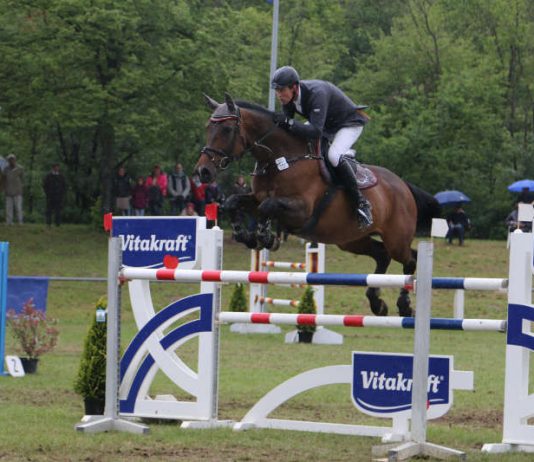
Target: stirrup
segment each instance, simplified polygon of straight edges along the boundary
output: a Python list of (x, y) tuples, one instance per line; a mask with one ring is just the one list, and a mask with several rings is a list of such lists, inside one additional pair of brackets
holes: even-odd
[(357, 212), (358, 219), (361, 228), (366, 228), (372, 225), (373, 224), (373, 220), (371, 216), (363, 210), (359, 208), (358, 207)]
[(362, 227), (367, 227), (373, 224), (373, 220), (371, 210), (371, 205), (366, 198), (362, 197), (361, 198), (358, 204), (357, 213), (358, 218), (360, 223)]

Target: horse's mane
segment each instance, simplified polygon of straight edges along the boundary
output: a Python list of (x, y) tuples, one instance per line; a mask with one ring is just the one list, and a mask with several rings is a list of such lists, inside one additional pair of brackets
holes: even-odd
[(255, 111), (260, 113), (270, 118), (272, 118), (274, 112), (271, 111), (264, 107), (259, 104), (251, 102), (239, 100), (234, 102), (238, 105), (241, 109), (242, 108)]

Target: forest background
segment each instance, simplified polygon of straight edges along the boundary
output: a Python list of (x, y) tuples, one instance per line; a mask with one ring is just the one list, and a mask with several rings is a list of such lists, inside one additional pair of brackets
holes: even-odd
[[(204, 140), (204, 127), (209, 114), (202, 97), (203, 92), (220, 101), (224, 92), (268, 106), (272, 16), (272, 3), (259, 0), (0, 0), (0, 156), (13, 152), (26, 171), (25, 200), (28, 221), (43, 221), (44, 202), (41, 181), (53, 162), (60, 162), (68, 183), (65, 221), (82, 223), (112, 207), (112, 180), (119, 164), (124, 163), (130, 175), (148, 175), (154, 163), (160, 163), (168, 173), (179, 160), (190, 175)], [(534, 177), (534, 11), (532, 0), (280, 0), (278, 65), (294, 65), (304, 79), (326, 79), (338, 84), (356, 103), (369, 105), (371, 120), (357, 146), (360, 161), (384, 166), (433, 194), (444, 189), (459, 189), (472, 198), (466, 209), (474, 225), (472, 235), (481, 238), (505, 237), (504, 219), (514, 205), (515, 196), (506, 190), (514, 180)], [(239, 172), (247, 174), (253, 169), (249, 158), (233, 166), (220, 181), (228, 186)]]

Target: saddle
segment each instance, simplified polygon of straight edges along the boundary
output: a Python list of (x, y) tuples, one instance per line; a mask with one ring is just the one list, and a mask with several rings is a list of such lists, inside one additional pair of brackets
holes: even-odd
[[(320, 164), (320, 170), (322, 178), (329, 184), (333, 184), (342, 188), (342, 183), (339, 179), (334, 168), (328, 160), (328, 150), (330, 146), (330, 141), (324, 137), (321, 141), (317, 141), (314, 151), (321, 157)], [(356, 178), (357, 176), (358, 189), (362, 190), (370, 188), (376, 185), (378, 181), (377, 178), (371, 170), (356, 160), (357, 167), (355, 170)], [(353, 154), (355, 154), (355, 150), (351, 150)]]
[[(323, 196), (315, 207), (311, 216), (304, 226), (298, 232), (305, 234), (312, 233), (319, 221), (320, 217), (330, 204), (338, 190), (345, 187), (338, 177), (333, 166), (326, 160), (328, 158), (327, 154), (330, 143), (328, 139), (324, 139), (315, 143), (309, 143), (308, 147), (309, 151), (315, 153), (316, 157), (320, 157), (320, 173), (328, 186)], [(359, 190), (371, 188), (378, 183), (378, 179), (370, 169), (361, 164), (357, 163), (356, 173), (358, 186)]]

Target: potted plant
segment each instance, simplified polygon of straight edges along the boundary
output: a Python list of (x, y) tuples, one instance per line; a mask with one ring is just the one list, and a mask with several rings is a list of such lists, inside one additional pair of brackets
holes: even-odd
[(36, 309), (31, 297), (24, 305), (22, 311), (19, 313), (12, 309), (7, 312), (7, 322), (15, 340), (18, 341), (18, 350), (25, 355), (21, 360), (25, 373), (35, 373), (40, 356), (47, 352), (51, 351), (56, 346), (59, 332), (55, 327), (58, 320), (47, 318), (44, 312)]
[(244, 312), (248, 310), (248, 307), (245, 292), (245, 288), (243, 283), (237, 283), (232, 294), (229, 304), (230, 311), (237, 312)]
[[(314, 296), (314, 292), (311, 286), (307, 286), (302, 296), (298, 306), (298, 314), (316, 314), (317, 311)], [(311, 343), (316, 329), (316, 325), (301, 324), (297, 324), (297, 330), (299, 343)]]
[(84, 398), (85, 415), (103, 415), (105, 403), (106, 373), (106, 348), (107, 326), (105, 312), (107, 305), (105, 298), (102, 298), (97, 301), (96, 314), (85, 340), (77, 378), (74, 385), (74, 391)]

